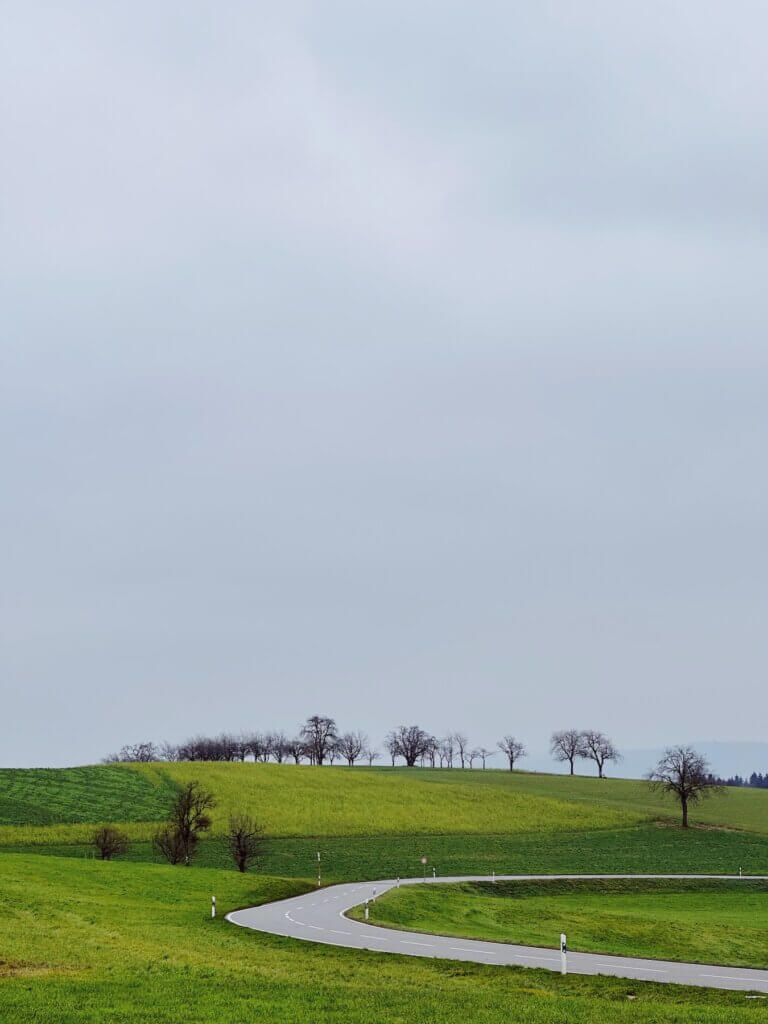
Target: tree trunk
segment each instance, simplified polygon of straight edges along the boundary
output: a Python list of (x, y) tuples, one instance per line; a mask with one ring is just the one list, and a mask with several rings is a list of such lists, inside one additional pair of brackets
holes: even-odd
[(570, 768), (570, 775), (574, 775), (574, 760), (571, 756), (571, 758), (569, 758)]
[(688, 802), (684, 797), (681, 801), (682, 811), (682, 828), (689, 828), (688, 821)]

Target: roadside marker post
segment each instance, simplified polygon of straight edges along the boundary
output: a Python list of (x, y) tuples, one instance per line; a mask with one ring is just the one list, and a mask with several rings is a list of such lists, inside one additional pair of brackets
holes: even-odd
[(495, 870), (495, 868), (492, 873), (492, 882), (495, 883), (496, 879)]
[(561, 933), (560, 940), (561, 966), (561, 975), (567, 975), (567, 939), (565, 933)]
[(212, 895), (211, 900), (211, 917), (213, 920), (216, 916), (216, 899), (215, 895)]
[(423, 856), (422, 855), (421, 862), (423, 869), (423, 881), (426, 882), (426, 873), (427, 857)]
[(321, 855), (319, 849), (317, 852), (317, 886), (320, 887), (321, 883)]
[(368, 921), (369, 917), (369, 902), (368, 898), (365, 899), (365, 903), (364, 916), (366, 921)]
[(436, 868), (433, 866), (432, 870), (433, 874), (433, 881), (437, 880), (436, 879)]

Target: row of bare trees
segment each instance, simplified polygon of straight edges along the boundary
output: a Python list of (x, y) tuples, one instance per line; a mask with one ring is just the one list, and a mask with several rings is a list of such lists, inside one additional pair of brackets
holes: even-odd
[[(311, 715), (293, 737), (281, 732), (224, 733), (214, 737), (199, 735), (177, 745), (146, 742), (125, 746), (117, 753), (105, 758), (105, 762), (196, 761), (239, 761), (311, 763), (316, 765), (344, 763), (350, 766), (362, 763), (372, 765), (382, 756), (363, 731), (340, 732), (334, 719), (328, 716)], [(505, 757), (510, 772), (527, 753), (524, 742), (508, 733), (493, 748), (472, 746), (466, 733), (458, 731), (438, 737), (415, 725), (402, 725), (388, 733), (383, 744), (393, 767), (400, 758), (408, 766), (472, 769), (480, 763), (485, 770), (489, 760), (499, 752)], [(620, 760), (621, 756), (612, 741), (599, 730), (568, 729), (553, 733), (551, 740), (551, 752), (556, 760), (569, 763), (572, 776), (576, 759), (594, 760), (599, 777), (603, 779), (606, 763)]]
[(622, 757), (612, 741), (603, 733), (597, 730), (566, 729), (554, 732), (551, 737), (550, 751), (556, 761), (569, 763), (569, 774), (574, 776), (575, 770), (574, 766), (576, 759), (592, 760), (596, 764), (599, 778), (604, 778), (604, 770), (606, 763), (619, 761)]

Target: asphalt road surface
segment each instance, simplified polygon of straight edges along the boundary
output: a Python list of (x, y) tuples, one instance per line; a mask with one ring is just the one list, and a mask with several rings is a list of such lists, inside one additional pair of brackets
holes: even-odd
[[(352, 920), (345, 916), (348, 910), (380, 895), (395, 885), (432, 884), (432, 879), (415, 878), (334, 885), (300, 896), (229, 913), (226, 919), (235, 925), (283, 936), (362, 950), (372, 950), (416, 956), (506, 965), (537, 967), (560, 972), (559, 935), (553, 935), (553, 949), (401, 931)], [(653, 960), (569, 951), (567, 955), (567, 972), (585, 975), (607, 975), (638, 980), (675, 983), (768, 994), (768, 970), (746, 969), (669, 961)], [(496, 880), (521, 880), (585, 878), (713, 878), (734, 880), (734, 876), (696, 875), (496, 875)], [(492, 881), (491, 876), (441, 876), (436, 882)]]

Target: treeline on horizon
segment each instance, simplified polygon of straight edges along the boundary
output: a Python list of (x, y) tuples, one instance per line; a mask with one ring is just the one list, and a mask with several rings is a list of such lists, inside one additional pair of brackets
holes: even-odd
[[(146, 741), (123, 746), (119, 751), (104, 758), (104, 763), (138, 762), (192, 762), (197, 761), (244, 762), (249, 758), (256, 762), (331, 764), (339, 762), (352, 766), (366, 763), (371, 766), (382, 757), (382, 752), (373, 745), (362, 731), (340, 732), (334, 718), (314, 714), (308, 718), (293, 737), (279, 731), (262, 732), (222, 733), (216, 736), (198, 735), (179, 744)], [(416, 725), (401, 725), (387, 734), (382, 745), (393, 767), (400, 758), (409, 767), (451, 768), (456, 767), (473, 769), (478, 764), (485, 770), (490, 759), (499, 754), (504, 758), (506, 768), (513, 771), (518, 761), (528, 755), (525, 744), (511, 734), (505, 734), (493, 747), (473, 746), (464, 732), (456, 731), (439, 738)], [(599, 777), (603, 778), (606, 763), (619, 761), (622, 756), (609, 738), (598, 730), (567, 729), (553, 732), (549, 750), (556, 761), (567, 762), (572, 776), (577, 758), (594, 762)]]
[(718, 777), (714, 777), (715, 784), (730, 787), (761, 788), (768, 789), (768, 771), (764, 774), (755, 772), (752, 772), (749, 777), (743, 777), (737, 774), (726, 779)]

